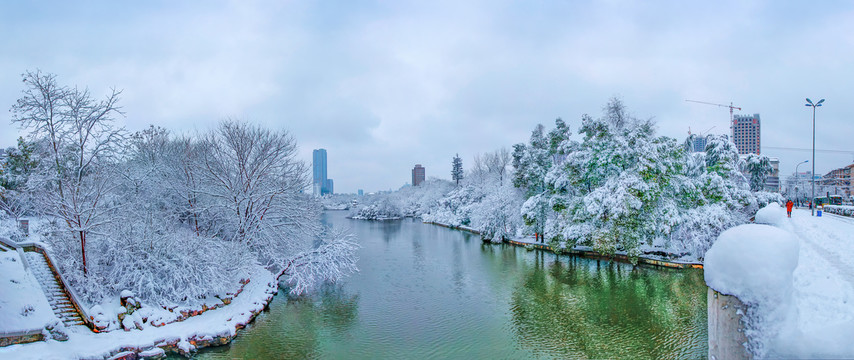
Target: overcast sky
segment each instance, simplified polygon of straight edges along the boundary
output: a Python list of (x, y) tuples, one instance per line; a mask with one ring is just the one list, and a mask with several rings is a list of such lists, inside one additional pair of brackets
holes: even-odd
[[(309, 1), (302, 2), (202, 1), (65, 1), (0, 1), (0, 106), (9, 109), (22, 92), (21, 72), (38, 69), (58, 75), (60, 84), (86, 86), (96, 95), (105, 95), (111, 86), (124, 90), (121, 103), (127, 115), (118, 122), (133, 132), (154, 124), (180, 133), (206, 130), (228, 117), (290, 131), (299, 141), (302, 158), (310, 163), (312, 148), (328, 150), (328, 172), (337, 193), (396, 189), (410, 181), (411, 168), (417, 163), (425, 165), (428, 177), (450, 178), (452, 156), (458, 152), (467, 168), (474, 155), (526, 141), (537, 122), (550, 126), (560, 116), (577, 132), (582, 113), (598, 116), (610, 96), (620, 96), (635, 116), (656, 119), (659, 134), (684, 139), (689, 128), (694, 132), (730, 133), (728, 109), (689, 102), (685, 99), (740, 105), (742, 114), (761, 114), (763, 154), (780, 157), (782, 173), (791, 173), (798, 162), (810, 158), (811, 152), (768, 147), (811, 149), (812, 110), (804, 106), (804, 97), (828, 99), (817, 113), (816, 148), (843, 152), (817, 152), (816, 171), (822, 173), (854, 162), (854, 1), (789, 2), (783, 1), (454, 1), (403, 2)], [(10, 122), (11, 112), (0, 114), (0, 146), (9, 147), (22, 132)]]

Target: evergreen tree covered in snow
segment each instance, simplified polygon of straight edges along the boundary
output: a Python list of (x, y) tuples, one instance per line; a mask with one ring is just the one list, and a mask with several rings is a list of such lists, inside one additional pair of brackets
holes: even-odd
[(550, 215), (552, 196), (555, 192), (546, 181), (547, 174), (554, 165), (562, 163), (566, 155), (565, 150), (561, 145), (568, 140), (570, 133), (569, 128), (563, 120), (559, 118), (555, 120), (555, 128), (545, 135), (543, 126), (539, 123), (533, 131), (528, 144), (520, 144), (514, 145), (513, 161), (514, 169), (514, 185), (523, 190), (527, 199), (522, 206), (521, 211), (525, 223), (538, 239), (544, 239), (545, 226)]
[(553, 168), (549, 178), (553, 188), (564, 188), (569, 195), (559, 207), (558, 217), (550, 223), (547, 232), (555, 249), (565, 249), (577, 244), (591, 245), (595, 250), (608, 254), (623, 250), (631, 257), (639, 256), (641, 244), (650, 243), (655, 237), (669, 234), (677, 219), (674, 182), (682, 172), (684, 151), (673, 139), (655, 136), (651, 120), (641, 120), (629, 115), (620, 100), (612, 99), (605, 107), (603, 116), (597, 119), (587, 116), (583, 117), (580, 132), (584, 137), (581, 142), (564, 142), (566, 158), (562, 166)]
[(9, 190), (23, 190), (29, 177), (36, 169), (39, 164), (38, 154), (34, 152), (35, 148), (35, 144), (26, 140), (20, 136), (17, 141), (17, 146), (8, 148), (5, 152), (6, 156), (4, 160), (0, 165), (0, 187)]
[(458, 187), (460, 180), (462, 180), (464, 175), (462, 163), (462, 160), (457, 153), (453, 159), (451, 176), (452, 174), (452, 180), (455, 181)]
[(770, 175), (773, 170), (768, 157), (764, 155), (750, 154), (745, 159), (746, 172), (749, 174), (749, 183), (751, 191), (758, 191), (763, 190), (768, 176)]
[(39, 164), (39, 157), (34, 143), (25, 140), (20, 136), (17, 141), (17, 147), (11, 147), (5, 150), (5, 158), (0, 164), (0, 214), (4, 212), (12, 217), (17, 221), (21, 217), (31, 211), (32, 207), (32, 199), (26, 188), (30, 175), (34, 173)]

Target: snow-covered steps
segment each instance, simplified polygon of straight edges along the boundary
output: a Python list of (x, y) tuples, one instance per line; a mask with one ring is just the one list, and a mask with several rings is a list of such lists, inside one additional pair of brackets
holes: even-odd
[(58, 280), (56, 275), (48, 264), (43, 254), (34, 251), (30, 251), (25, 253), (26, 258), (34, 275), (39, 282), (55, 315), (67, 326), (85, 325), (83, 319), (72, 303), (66, 292)]

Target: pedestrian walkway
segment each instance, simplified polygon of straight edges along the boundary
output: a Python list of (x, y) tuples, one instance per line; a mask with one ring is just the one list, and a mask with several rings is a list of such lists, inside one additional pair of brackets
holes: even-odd
[(85, 325), (83, 319), (72, 303), (66, 291), (58, 280), (57, 276), (48, 264), (43, 254), (39, 252), (29, 251), (24, 254), (33, 274), (40, 284), (51, 307), (55, 315), (67, 326), (80, 326)]
[(792, 357), (845, 358), (854, 357), (854, 344), (850, 340), (854, 333), (854, 219), (825, 213), (821, 217), (811, 216), (810, 209), (794, 209), (791, 218), (784, 218), (780, 227), (791, 232), (798, 238), (800, 245), (798, 265), (793, 274), (793, 295), (795, 310), (786, 322), (780, 324), (780, 332), (788, 333), (769, 356), (785, 358)]

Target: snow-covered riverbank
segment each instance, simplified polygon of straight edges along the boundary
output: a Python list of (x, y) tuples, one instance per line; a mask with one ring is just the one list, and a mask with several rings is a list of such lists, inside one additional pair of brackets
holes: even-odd
[(105, 333), (94, 333), (83, 327), (69, 329), (68, 340), (63, 342), (52, 340), (16, 345), (0, 348), (0, 358), (17, 359), (61, 359), (106, 358), (124, 352), (143, 352), (151, 355), (160, 353), (164, 350), (175, 351), (187, 355), (201, 347), (228, 343), (235, 336), (237, 331), (253, 320), (255, 316), (265, 308), (278, 290), (278, 283), (276, 276), (259, 265), (253, 269), (250, 277), (251, 281), (245, 285), (243, 290), (230, 304), (181, 321), (159, 327), (147, 327), (142, 330), (133, 330), (129, 331), (117, 330)]
[[(638, 257), (638, 262), (650, 265), (674, 268), (702, 268), (702, 263), (694, 258), (684, 253), (678, 253), (664, 247), (642, 246), (643, 255)], [(612, 258), (618, 261), (629, 261), (627, 254), (623, 251), (617, 251), (614, 257), (609, 257), (596, 252), (592, 247), (588, 246), (577, 245), (564, 252), (568, 254), (598, 258)], [(510, 244), (550, 251), (554, 251), (549, 245), (542, 242), (536, 241), (533, 237), (516, 236), (508, 238), (502, 240)], [(473, 233), (480, 234), (479, 230), (466, 226), (455, 226), (433, 221), (425, 221), (424, 224), (430, 224)]]

